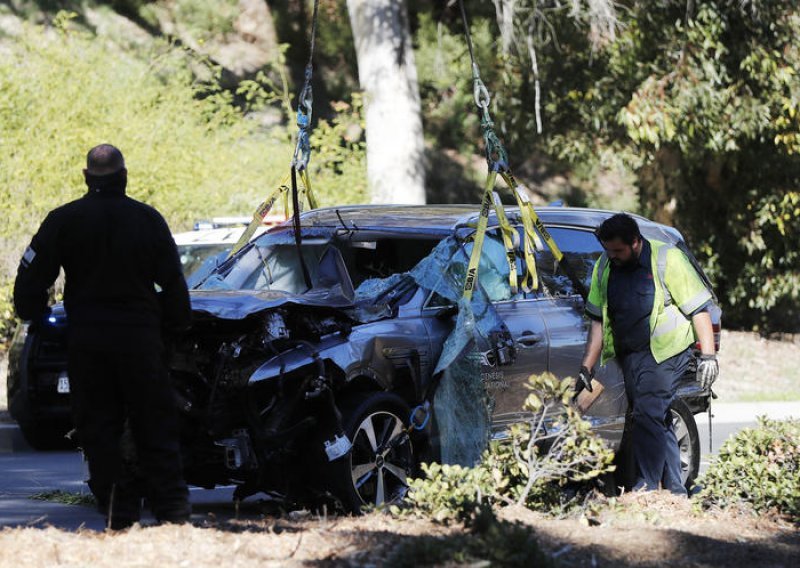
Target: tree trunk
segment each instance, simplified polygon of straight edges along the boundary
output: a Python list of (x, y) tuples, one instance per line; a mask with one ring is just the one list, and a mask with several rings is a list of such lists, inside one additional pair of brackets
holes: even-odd
[(372, 203), (396, 203), (425, 204), (425, 183), (424, 150), (419, 91), (405, 0), (346, 0), (356, 48), (360, 84), (365, 96), (368, 182)]

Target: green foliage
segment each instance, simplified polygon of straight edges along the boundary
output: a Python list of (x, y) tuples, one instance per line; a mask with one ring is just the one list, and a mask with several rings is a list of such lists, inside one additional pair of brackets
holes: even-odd
[(570, 403), (573, 394), (572, 379), (561, 380), (550, 373), (530, 378), (531, 393), (525, 402), (524, 409), (535, 414), (528, 424), (511, 426), (509, 443), (494, 442), (485, 464), (491, 471), (493, 481), (505, 497), (530, 508), (548, 510), (563, 505), (561, 489), (568, 484), (586, 482), (614, 469), (612, 463), (614, 454), (597, 435), (591, 431), (591, 426)]
[[(665, 35), (660, 53), (644, 53), (643, 42), (653, 42), (652, 31), (637, 29), (637, 34), (624, 36), (637, 52), (637, 61), (650, 69), (649, 75), (640, 81), (618, 117), (635, 149), (644, 155), (648, 175), (640, 178), (643, 201), (654, 214), (670, 200), (677, 206), (675, 217), (704, 259), (717, 284), (728, 322), (765, 331), (800, 329), (800, 243), (798, 193), (800, 178), (798, 105), (800, 86), (796, 71), (800, 66), (800, 53), (795, 40), (800, 30), (800, 17), (790, 3), (774, 0), (733, 7), (725, 1), (703, 3), (693, 17), (667, 23), (668, 11), (641, 7), (634, 15), (642, 19), (645, 9)], [(629, 73), (624, 65), (610, 64), (621, 73)]]
[[(421, 465), (424, 477), (410, 480), (407, 502), (414, 511), (441, 523), (458, 522), (466, 522), (472, 517), (481, 504), (494, 502), (495, 496), (492, 487), (492, 477), (487, 469), (480, 466), (471, 468), (454, 465), (433, 463)], [(398, 507), (394, 512), (401, 512)]]
[(369, 201), (367, 189), (366, 168), (366, 144), (364, 138), (364, 122), (361, 115), (362, 105), (360, 97), (354, 93), (352, 103), (336, 102), (332, 104), (335, 114), (331, 120), (320, 120), (311, 132), (311, 141), (312, 153), (308, 171), (312, 180), (325, 179), (325, 188), (327, 193), (337, 196), (339, 203), (363, 203)]
[(200, 40), (208, 40), (222, 36), (233, 31), (234, 22), (239, 15), (238, 0), (174, 0), (174, 18), (188, 28), (194, 37)]
[(234, 31), (234, 25), (240, 14), (238, 0), (112, 0), (111, 4), (116, 10), (133, 18), (142, 20), (156, 29), (162, 19), (172, 22), (167, 34), (187, 36), (200, 44), (209, 41), (224, 41), (226, 36)]
[(570, 498), (562, 489), (569, 484), (579, 486), (613, 469), (613, 454), (591, 430), (589, 425), (570, 404), (572, 379), (561, 380), (550, 374), (529, 377), (529, 385), (532, 391), (524, 406), (534, 416), (528, 423), (512, 426), (508, 441), (494, 441), (484, 455), (482, 462), (473, 468), (438, 464), (422, 465), (424, 477), (411, 481), (407, 501), (410, 512), (427, 516), (439, 522), (464, 521), (470, 519), (484, 506), (515, 503), (536, 509), (553, 512), (569, 505)]
[(800, 420), (778, 421), (760, 417), (758, 427), (744, 429), (725, 442), (703, 478), (698, 483), (704, 488), (694, 499), (705, 508), (712, 506), (729, 507), (745, 504), (751, 506), (758, 512), (776, 511), (800, 522)]
[[(427, 137), (436, 144), (457, 149), (465, 153), (477, 152), (476, 144), (480, 138), (477, 115), (473, 98), (469, 58), (464, 56), (467, 49), (463, 36), (459, 31), (440, 26), (430, 15), (422, 13), (419, 17), (419, 27), (417, 38), (416, 64), (423, 109), (424, 130)], [(473, 40), (477, 45), (476, 52), (490, 54), (491, 50), (482, 48), (490, 46), (491, 38), (487, 24), (484, 20), (476, 31)]]
[[(698, 3), (630, 1), (617, 11), (616, 38), (597, 41), (596, 30), (563, 3), (534, 3), (540, 13), (528, 29), (533, 1), (519, 0), (512, 26), (517, 38), (507, 43), (493, 11), (482, 11), (485, 3), (467, 1), (481, 74), (492, 95), (492, 114), (519, 178), (564, 172), (575, 187), (561, 196), (570, 204), (630, 209), (679, 227), (709, 272), (724, 308), (726, 325), (769, 331), (800, 331), (800, 209), (794, 204), (800, 183), (800, 49), (796, 40), (800, 31), (800, 14), (790, 0), (713, 1)], [(427, 133), (436, 143), (469, 152), (478, 145), (463, 32), (456, 12), (444, 11), (436, 21), (423, 13), (419, 18), (417, 58)], [(535, 48), (541, 88), (542, 133), (537, 133), (535, 115), (535, 78), (527, 38)], [(633, 180), (638, 187), (638, 202), (617, 190)], [(584, 14), (590, 12), (582, 2), (570, 4)]]
[[(287, 129), (264, 130), (233, 104), (233, 94), (219, 88), (217, 81), (198, 81), (195, 71), (212, 78), (219, 71), (171, 44), (157, 43), (146, 53), (123, 52), (113, 44), (84, 32), (68, 31), (68, 17), (61, 15), (58, 30), (26, 26), (13, 43), (8, 43), (0, 64), (0, 206), (6, 215), (0, 229), (0, 316), (9, 312), (10, 287), (21, 253), (49, 209), (81, 196), (85, 190), (81, 174), (87, 150), (100, 142), (114, 143), (125, 153), (129, 176), (129, 195), (159, 208), (174, 231), (187, 230), (195, 219), (219, 215), (249, 214), (289, 171), (292, 149)], [(363, 200), (365, 163), (363, 140), (346, 140), (348, 121), (359, 122), (358, 114), (348, 112), (321, 126), (314, 137), (317, 155), (312, 156), (314, 189), (321, 205)], [(259, 85), (243, 84), (239, 95), (249, 108), (267, 101), (271, 87), (262, 75)], [(3, 318), (0, 333), (8, 334), (12, 324)], [(274, 103), (285, 98), (274, 94)]]
[(490, 508), (482, 508), (470, 523), (469, 532), (439, 537), (426, 535), (404, 540), (399, 546), (392, 551), (386, 560), (386, 566), (396, 568), (437, 565), (453, 565), (532, 566), (546, 568), (555, 564), (540, 548), (530, 529), (521, 524), (497, 520)]
[(5, 349), (5, 345), (12, 336), (16, 326), (16, 322), (12, 298), (11, 284), (7, 279), (4, 285), (0, 285), (0, 349)]
[[(116, 11), (120, 13), (134, 18), (139, 16), (143, 8), (155, 2), (155, 0), (107, 0), (105, 3), (109, 4)], [(97, 3), (102, 3), (102, 0), (101, 0)]]

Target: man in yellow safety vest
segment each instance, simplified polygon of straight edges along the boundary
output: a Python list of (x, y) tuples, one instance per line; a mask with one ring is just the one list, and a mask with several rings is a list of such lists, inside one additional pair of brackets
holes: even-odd
[(633, 489), (655, 490), (662, 488), (685, 496), (686, 490), (681, 481), (679, 451), (671, 419), (670, 406), (675, 396), (678, 380), (687, 370), (696, 338), (702, 347), (696, 375), (704, 388), (709, 388), (718, 375), (718, 370), (711, 318), (708, 312), (713, 297), (683, 252), (668, 243), (642, 238), (637, 222), (630, 216), (620, 212), (603, 222), (596, 233), (605, 251), (595, 264), (585, 313), (592, 321), (576, 389), (590, 388), (595, 364), (616, 357), (623, 371), (631, 414), (632, 451), (637, 472)]

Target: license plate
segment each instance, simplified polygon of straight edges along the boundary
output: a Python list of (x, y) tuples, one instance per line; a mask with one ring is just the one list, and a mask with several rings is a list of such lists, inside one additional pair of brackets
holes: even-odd
[(70, 392), (70, 386), (69, 379), (66, 373), (62, 373), (58, 378), (57, 388), (57, 392), (66, 394)]

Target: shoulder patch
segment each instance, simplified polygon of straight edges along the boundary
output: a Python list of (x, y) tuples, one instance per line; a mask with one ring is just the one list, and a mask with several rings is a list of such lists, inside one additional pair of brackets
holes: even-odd
[(26, 268), (32, 263), (36, 256), (36, 251), (30, 246), (28, 246), (23, 255), (21, 262), (22, 266)]

